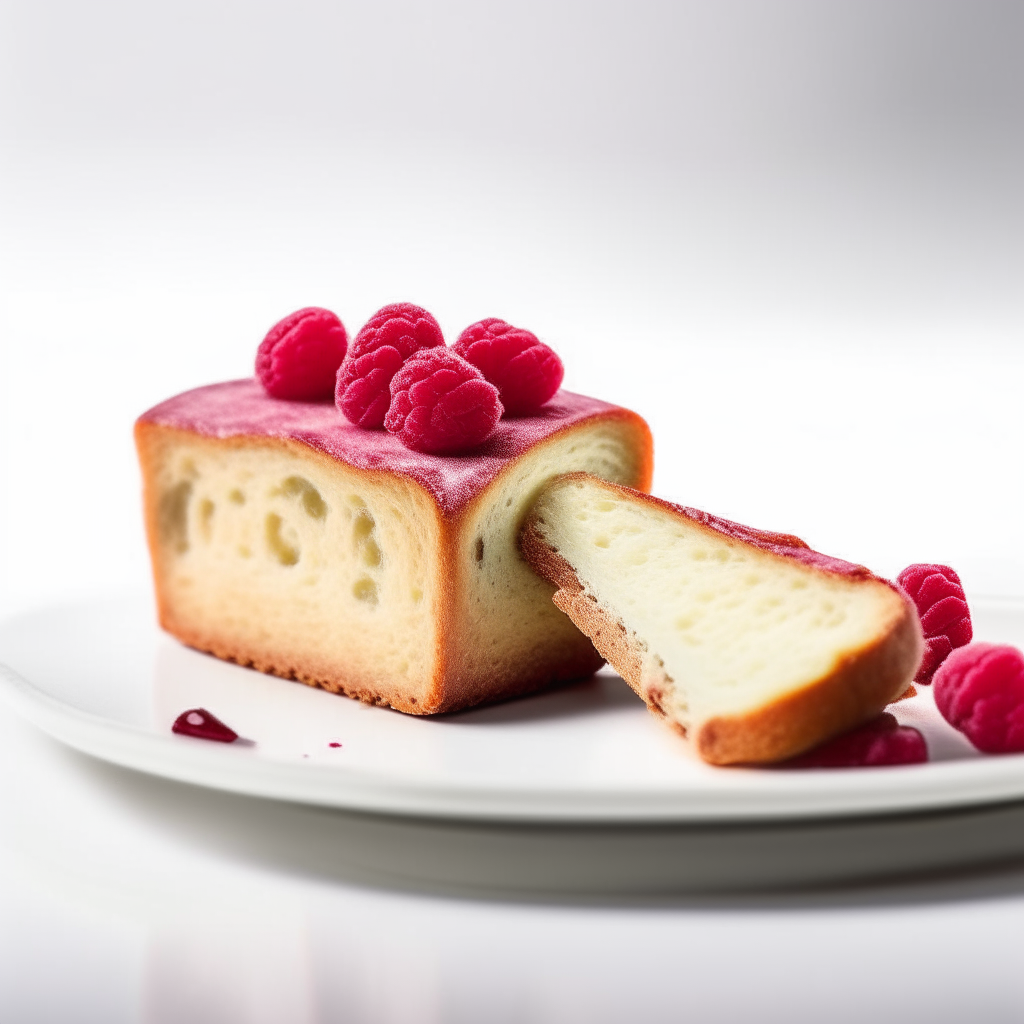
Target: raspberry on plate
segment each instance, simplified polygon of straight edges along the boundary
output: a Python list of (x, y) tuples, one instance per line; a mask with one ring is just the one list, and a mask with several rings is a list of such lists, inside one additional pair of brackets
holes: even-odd
[(493, 435), (503, 411), (497, 388), (486, 380), (476, 368), (447, 348), (428, 348), (412, 355), (390, 381), (391, 404), (384, 425), (412, 450), (434, 454), (452, 454), (475, 447)]
[(506, 414), (523, 415), (535, 412), (555, 394), (562, 382), (564, 371), (561, 361), (554, 351), (529, 331), (515, 327), (498, 318), (487, 318), (467, 327), (453, 345), (454, 351), (479, 369), (485, 378), (498, 389)]
[(936, 705), (947, 722), (965, 734), (974, 746), (983, 752), (992, 754), (1024, 752), (1024, 653), (1011, 646), (978, 642), (955, 650), (945, 660), (934, 676), (934, 694)]
[(411, 303), (394, 303), (386, 306), (376, 312), (357, 334), (337, 374), (335, 397), (337, 407), (350, 422), (365, 428), (378, 428), (383, 426), (391, 400), (389, 387), (392, 377), (412, 354), (422, 349), (444, 346), (444, 339), (438, 323), (429, 312)]
[(917, 608), (925, 640), (925, 650), (914, 683), (929, 684), (935, 672), (953, 650), (970, 643), (973, 636), (971, 617), (959, 576), (950, 566), (935, 564), (913, 564), (904, 569), (897, 578), (897, 583), (914, 602)]
[(259, 346), (256, 359), (256, 375), (269, 395), (278, 399), (311, 401), (329, 399), (334, 392), (336, 374), (346, 354), (347, 333), (340, 319), (330, 310), (317, 307), (307, 307), (294, 312), (274, 325)]
[(828, 741), (816, 748), (782, 763), (779, 767), (792, 768), (838, 768), (884, 766), (927, 762), (928, 758), (927, 745), (921, 733), (912, 727), (900, 726), (894, 716), (888, 713), (883, 713), (862, 726)]

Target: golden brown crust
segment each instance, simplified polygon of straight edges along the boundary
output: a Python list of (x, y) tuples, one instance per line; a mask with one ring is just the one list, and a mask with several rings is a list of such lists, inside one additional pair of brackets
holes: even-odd
[[(862, 585), (878, 587), (893, 597), (890, 620), (882, 624), (874, 641), (841, 657), (829, 673), (798, 691), (744, 715), (714, 717), (694, 725), (692, 739), (701, 758), (713, 764), (769, 764), (791, 758), (870, 718), (891, 702), (906, 695), (907, 685), (921, 657), (921, 636), (916, 612), (908, 600), (882, 581), (867, 578)], [(520, 548), (533, 569), (557, 588), (552, 598), (656, 715), (666, 718), (661, 695), (672, 681), (641, 639), (587, 593), (571, 564), (546, 541), (536, 520), (529, 516), (520, 533)], [(644, 495), (635, 496), (671, 510), (673, 506)], [(666, 719), (680, 733), (687, 734), (681, 723)]]
[(791, 758), (873, 717), (902, 693), (920, 658), (920, 633), (915, 610), (900, 601), (890, 622), (886, 623), (872, 643), (839, 659), (833, 670), (809, 686), (743, 716), (713, 717), (703, 723), (694, 739), (701, 757), (714, 764), (771, 763)]

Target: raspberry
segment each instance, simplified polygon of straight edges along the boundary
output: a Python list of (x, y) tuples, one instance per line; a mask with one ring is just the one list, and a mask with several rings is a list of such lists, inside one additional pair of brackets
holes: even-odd
[(564, 370), (560, 359), (554, 351), (529, 331), (515, 327), (498, 318), (489, 318), (470, 325), (462, 333), (453, 346), (456, 353), (478, 368), (489, 382), (497, 387), (506, 413), (514, 416), (534, 413), (556, 393), (563, 379)]
[(408, 357), (420, 350), (444, 345), (443, 333), (434, 317), (421, 307), (408, 303), (396, 303), (384, 307), (374, 314), (357, 334), (337, 375), (335, 401), (342, 414), (351, 422), (365, 428), (377, 428), (383, 425), (391, 400), (389, 386), (392, 378)]
[(913, 564), (902, 571), (897, 578), (897, 583), (914, 602), (920, 618), (925, 641), (925, 650), (914, 683), (929, 684), (935, 672), (953, 650), (969, 643), (973, 636), (971, 617), (960, 580), (956, 572), (948, 566), (935, 564)]
[(939, 711), (952, 726), (965, 734), (976, 748), (991, 754), (1024, 752), (1024, 653), (1011, 646), (978, 642), (955, 650), (946, 659), (934, 676), (934, 698)]
[(173, 733), (219, 742), (230, 743), (238, 739), (238, 734), (231, 729), (205, 709), (198, 708), (185, 711), (176, 719), (172, 726)]
[(928, 750), (922, 734), (916, 729), (899, 725), (893, 714), (883, 713), (867, 723), (783, 763), (780, 767), (795, 768), (835, 768), (881, 766), (920, 763), (928, 760)]
[(340, 319), (330, 310), (310, 306), (294, 312), (271, 328), (257, 350), (256, 375), (269, 395), (281, 399), (311, 401), (330, 398), (333, 394), (336, 375), (346, 353), (347, 333)]
[(403, 444), (416, 451), (437, 454), (448, 454), (466, 450), (480, 444), (493, 434), (503, 411), (497, 388), (485, 380), (478, 370), (448, 348), (431, 348), (413, 354), (390, 382), (391, 402), (385, 423), (387, 430), (398, 435)]

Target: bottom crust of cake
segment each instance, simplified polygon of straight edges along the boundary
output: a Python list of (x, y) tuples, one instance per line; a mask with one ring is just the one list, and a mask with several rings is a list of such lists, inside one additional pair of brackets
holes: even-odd
[(283, 654), (276, 656), (269, 652), (254, 654), (252, 645), (239, 646), (208, 633), (185, 628), (161, 615), (160, 624), (163, 629), (188, 647), (228, 662), (354, 699), (369, 705), (388, 708), (414, 715), (430, 715), (454, 712), (477, 706), (513, 699), (591, 678), (604, 664), (605, 660), (588, 641), (577, 645), (578, 649), (554, 667), (546, 661), (531, 668), (528, 664), (509, 668), (506, 673), (458, 679), (458, 685), (436, 686), (434, 692), (452, 694), (449, 699), (424, 705), (407, 692), (382, 687), (378, 680), (342, 673)]

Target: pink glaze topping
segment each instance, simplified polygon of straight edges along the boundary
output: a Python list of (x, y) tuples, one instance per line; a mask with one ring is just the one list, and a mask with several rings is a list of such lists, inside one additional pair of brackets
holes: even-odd
[(903, 593), (893, 583), (876, 576), (863, 566), (817, 552), (796, 536), (766, 531), (740, 524), (696, 509), (672, 504), (652, 497), (648, 500), (666, 505), (695, 522), (733, 539), (748, 543), (776, 555), (790, 558), (820, 570), (854, 578), (877, 579), (898, 592)]
[(499, 420), (494, 435), (470, 454), (442, 456), (416, 452), (405, 447), (397, 436), (378, 430), (366, 430), (344, 420), (332, 402), (289, 402), (269, 398), (255, 379), (248, 379), (203, 386), (169, 399), (144, 413), (139, 421), (189, 431), (215, 438), (251, 436), (294, 440), (356, 469), (393, 472), (416, 481), (432, 495), (443, 512), (450, 514), (465, 508), (500, 472), (508, 462), (563, 429), (609, 414), (634, 415), (616, 406), (562, 390), (534, 416)]

